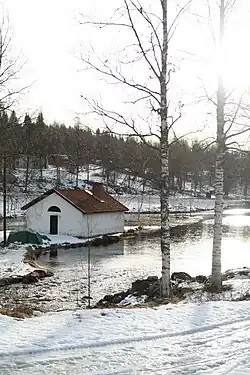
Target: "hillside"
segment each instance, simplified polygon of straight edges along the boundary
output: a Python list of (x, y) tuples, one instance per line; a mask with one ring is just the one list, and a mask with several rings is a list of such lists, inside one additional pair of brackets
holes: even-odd
[[(107, 190), (111, 193), (123, 193), (136, 194), (142, 192), (154, 193), (157, 191), (152, 188), (150, 183), (146, 183), (142, 178), (129, 175), (125, 173), (121, 173), (113, 172), (108, 184), (106, 179), (103, 175), (102, 169), (98, 166), (90, 164), (88, 172), (86, 168), (82, 168), (78, 175), (78, 181), (76, 181), (76, 175), (63, 168), (59, 169), (52, 165), (49, 165), (47, 169), (43, 169), (42, 177), (39, 169), (31, 169), (28, 178), (27, 191), (30, 193), (38, 193), (43, 192), (48, 189), (53, 188), (57, 185), (63, 188), (73, 188), (77, 186), (80, 188), (85, 188), (89, 185), (88, 181), (102, 182)], [(25, 174), (26, 172), (24, 168), (20, 168), (13, 171), (15, 182), (9, 185), (12, 191), (19, 192), (25, 192)]]
[[(151, 184), (139, 177), (135, 177), (128, 174), (113, 172), (113, 179), (108, 182), (108, 185), (101, 168), (95, 165), (91, 165), (88, 171), (86, 169), (79, 172), (78, 179), (78, 188), (91, 188), (92, 182), (102, 182), (106, 190), (116, 198), (128, 207), (131, 212), (138, 213), (145, 212), (152, 213), (156, 213), (160, 212), (160, 204), (159, 191), (152, 188)], [(25, 169), (21, 168), (14, 170), (8, 182), (7, 213), (10, 216), (18, 216), (24, 213), (19, 209), (29, 201), (38, 195), (49, 189), (57, 187), (64, 188), (76, 188), (76, 176), (64, 168), (58, 169), (51, 165), (48, 168), (43, 170), (42, 180), (39, 169), (31, 169), (28, 177), (27, 192), (25, 192)], [(207, 194), (197, 191), (195, 196), (193, 191), (191, 191), (191, 183), (187, 183), (185, 192), (177, 192), (172, 191), (170, 199), (170, 212), (193, 212), (201, 210), (211, 210), (214, 206), (214, 200), (205, 198)], [(2, 213), (2, 193), (0, 196), (0, 216)], [(207, 190), (211, 189), (206, 185)]]

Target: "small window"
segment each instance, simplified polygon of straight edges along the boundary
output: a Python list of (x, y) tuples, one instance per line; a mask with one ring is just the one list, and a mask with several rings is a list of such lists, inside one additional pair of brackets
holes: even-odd
[(48, 211), (51, 212), (61, 212), (60, 208), (56, 206), (52, 206), (50, 207), (49, 207)]

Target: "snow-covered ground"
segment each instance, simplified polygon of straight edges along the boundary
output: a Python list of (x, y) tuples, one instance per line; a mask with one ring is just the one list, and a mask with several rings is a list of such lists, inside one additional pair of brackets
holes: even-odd
[(0, 363), (1, 373), (7, 375), (23, 374), (28, 375), (36, 375), (40, 374), (53, 375), (65, 374), (77, 375), (81, 374), (96, 375), (120, 374), (127, 375), (139, 374), (178, 375), (213, 375), (244, 375), (250, 374), (250, 302), (209, 302), (197, 304), (163, 306), (156, 309), (130, 309), (94, 310), (48, 314), (24, 320), (20, 320), (0, 315), (0, 330), (1, 334), (0, 349)]
[[(55, 166), (49, 165), (48, 168), (43, 170), (43, 178), (41, 182), (40, 169), (32, 169), (30, 170), (28, 186), (29, 191), (37, 192), (41, 192), (47, 189), (54, 188), (57, 180), (57, 169)], [(87, 172), (87, 169), (83, 167), (78, 176), (78, 186), (83, 189), (86, 185), (86, 180), (96, 181), (97, 182), (105, 182), (102, 175), (103, 171), (101, 167), (96, 165), (89, 165), (89, 176)], [(64, 168), (60, 168), (60, 180), (61, 184), (65, 187), (72, 188), (76, 185), (76, 175), (72, 174), (68, 170)], [(120, 173), (116, 172), (115, 181), (117, 187), (123, 188), (128, 186), (128, 182), (129, 176), (125, 173)], [(138, 177), (135, 178), (131, 177), (129, 183), (132, 191), (142, 191), (143, 182), (142, 178)], [(27, 170), (20, 168), (13, 171), (18, 180), (18, 184), (21, 190), (25, 189), (24, 188), (25, 174)], [(145, 186), (144, 189), (145, 192), (151, 191), (153, 190), (149, 186)], [(112, 189), (110, 186), (109, 188), (111, 191)]]
[[(0, 231), (0, 242), (4, 241), (3, 240), (3, 236), (4, 237), (3, 231)], [(9, 230), (5, 233), (7, 234), (7, 239), (10, 232)]]
[[(27, 251), (27, 245), (22, 245), (12, 244), (5, 248), (0, 248), (0, 279), (3, 278), (8, 277), (14, 278), (18, 276), (22, 276), (26, 275), (35, 270), (35, 267), (32, 266), (24, 261), (24, 256)], [(43, 269), (43, 267), (39, 266), (40, 269)]]
[[(113, 195), (116, 199), (122, 203), (128, 208), (131, 213), (138, 212), (153, 212), (160, 213), (160, 197), (157, 195), (141, 195), (125, 194), (123, 195)], [(214, 207), (214, 199), (211, 199), (190, 197), (183, 195), (170, 196), (170, 212), (188, 212), (186, 213), (208, 210), (212, 210)], [(20, 216), (26, 214), (21, 209), (22, 206), (33, 199), (37, 197), (40, 193), (28, 193), (30, 194), (19, 193), (7, 197), (7, 214), (13, 216)], [(240, 201), (234, 200), (225, 201), (225, 207), (226, 207)], [(2, 197), (0, 194), (0, 217), (2, 214)], [(47, 187), (43, 191), (47, 190)]]
[(58, 235), (44, 234), (50, 239), (49, 243), (51, 244), (55, 244), (76, 243), (82, 243), (88, 240), (86, 239), (79, 239), (79, 238), (67, 235)]
[(16, 269), (22, 265), (23, 265), (23, 257), (26, 251), (24, 246), (20, 246), (16, 247), (0, 248), (0, 278), (4, 277), (8, 274), (12, 273), (13, 270)]
[[(21, 207), (33, 199), (40, 194), (28, 193), (30, 194), (18, 193), (12, 193), (7, 195), (7, 208), (6, 206), (7, 215), (15, 217), (16, 216), (24, 216), (25, 212), (21, 210)], [(2, 217), (3, 213), (3, 197), (1, 192), (0, 194), (0, 217)]]
[[(77, 237), (72, 236), (68, 235), (54, 235), (42, 233), (40, 234), (45, 235), (50, 239), (49, 243), (54, 244), (74, 243), (81, 243), (85, 241), (87, 241), (87, 238), (86, 240), (77, 238)], [(0, 231), (0, 242), (3, 241), (3, 231)], [(10, 232), (11, 231), (7, 231), (7, 239)], [(130, 228), (129, 226), (128, 228)]]
[[(39, 181), (40, 175), (40, 171), (35, 169), (30, 171), (29, 194), (22, 193), (25, 170), (23, 169), (16, 169), (15, 174), (19, 182), (19, 189), (7, 196), (7, 214), (20, 216), (25, 213), (19, 209), (25, 204), (47, 190), (55, 187), (57, 176), (57, 169), (51, 165), (47, 169), (43, 171), (43, 181)], [(138, 193), (138, 195), (134, 194), (113, 195), (116, 198), (127, 206), (131, 212), (160, 212), (160, 199), (155, 190), (155, 195), (152, 195), (152, 189), (146, 186), (144, 190), (144, 194), (142, 194), (142, 181), (140, 178), (131, 179), (131, 190)], [(214, 208), (214, 199), (202, 199), (190, 196), (178, 194), (170, 198), (170, 210), (175, 211), (190, 212), (200, 210), (209, 210)], [(66, 188), (74, 188), (75, 184), (75, 177), (66, 170), (62, 168), (61, 171), (61, 179), (62, 185)], [(103, 182), (102, 171), (100, 167), (91, 164), (89, 177), (91, 181)], [(123, 173), (116, 173), (116, 180), (117, 186), (123, 187), (128, 186), (128, 176)], [(84, 170), (79, 173), (79, 187), (83, 188), (87, 187), (86, 182), (88, 176), (86, 170)], [(0, 194), (0, 217), (2, 213), (2, 197)], [(109, 186), (109, 191), (115, 193)]]
[[(215, 201), (214, 199), (200, 198), (185, 195), (177, 194), (174, 196), (170, 196), (170, 212), (185, 212), (187, 213), (208, 210), (213, 210)], [(139, 195), (127, 195), (112, 195), (127, 207), (128, 207), (131, 213), (136, 212), (160, 212), (160, 197), (157, 195)], [(240, 202), (239, 200), (236, 199), (232, 200), (224, 200), (224, 207), (226, 208)]]
[[(114, 197), (126, 206), (132, 212), (160, 212), (160, 199), (159, 195), (139, 195), (131, 195), (126, 194), (122, 195), (114, 195)], [(192, 212), (200, 210), (210, 210), (214, 208), (214, 199), (201, 199), (179, 194), (170, 197), (170, 212), (173, 211)]]
[[(19, 276), (27, 274), (33, 270), (28, 264), (23, 263), (23, 259), (29, 245), (23, 245), (11, 244), (5, 248), (0, 248), (0, 278), (8, 276), (8, 277), (13, 276)], [(49, 235), (45, 235), (50, 239), (49, 244), (80, 243), (88, 240), (82, 240), (78, 238), (66, 235)], [(3, 231), (0, 231), (0, 243), (3, 239)], [(48, 246), (46, 240), (44, 246)], [(11, 231), (7, 231), (7, 238), (9, 233)]]

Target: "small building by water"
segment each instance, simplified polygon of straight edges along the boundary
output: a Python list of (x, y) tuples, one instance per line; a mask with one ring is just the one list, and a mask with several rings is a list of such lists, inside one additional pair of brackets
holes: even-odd
[(85, 189), (51, 189), (31, 201), (21, 208), (26, 211), (27, 228), (31, 229), (40, 233), (68, 235), (86, 238), (92, 236), (122, 232), (124, 231), (125, 212), (129, 209), (115, 199), (105, 191), (101, 183), (94, 183), (91, 190)]

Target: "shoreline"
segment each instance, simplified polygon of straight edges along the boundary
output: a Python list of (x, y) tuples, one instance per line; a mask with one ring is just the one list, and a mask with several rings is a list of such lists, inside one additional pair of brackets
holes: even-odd
[[(59, 249), (66, 249), (82, 247), (93, 247), (108, 246), (127, 238), (136, 238), (142, 236), (156, 236), (160, 235), (161, 229), (160, 225), (151, 225), (145, 226), (136, 225), (132, 226), (125, 226), (124, 232), (120, 233), (114, 233), (106, 234), (98, 236), (92, 238), (80, 239), (80, 237), (78, 242), (76, 237), (71, 237), (75, 242), (69, 242), (69, 241), (54, 243), (56, 242), (39, 245), (34, 245), (30, 244), (29, 248), (34, 250), (38, 258), (42, 253), (46, 253), (49, 251), (56, 251)], [(189, 216), (187, 218), (177, 221), (174, 223), (170, 223), (170, 229), (175, 235), (175, 232), (184, 228), (199, 224), (205, 220), (201, 217), (193, 217), (191, 221)]]

